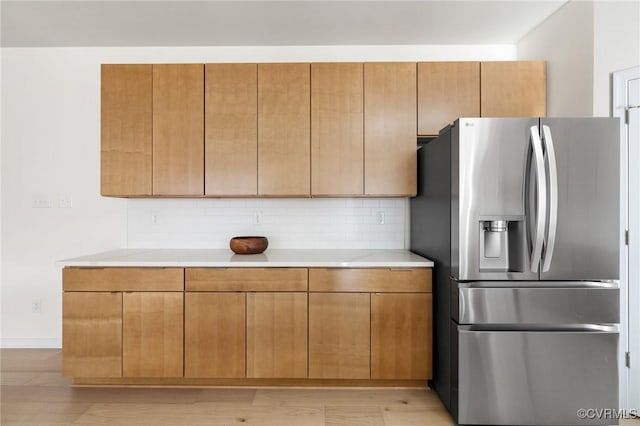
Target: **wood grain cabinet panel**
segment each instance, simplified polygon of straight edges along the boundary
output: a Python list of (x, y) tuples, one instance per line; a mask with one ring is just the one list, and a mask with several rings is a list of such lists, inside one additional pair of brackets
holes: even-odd
[(136, 65), (102, 64), (101, 69), (101, 194), (107, 196), (148, 196), (152, 194), (152, 65)]
[(437, 135), (441, 129), (459, 117), (480, 117), (480, 62), (420, 62), (417, 69), (418, 75), (417, 85), (418, 97), (418, 134), (432, 136)]
[(247, 293), (247, 378), (307, 378), (307, 293), (275, 293)]
[(162, 64), (153, 66), (153, 194), (166, 196), (171, 195), (204, 195), (204, 64)]
[(311, 67), (311, 174), (312, 195), (325, 196), (337, 196), (362, 195), (364, 190), (363, 159), (364, 138), (363, 119), (363, 63), (313, 63)]
[(184, 291), (184, 268), (143, 268), (113, 267), (99, 268), (65, 267), (63, 271), (63, 291)]
[(309, 378), (354, 379), (370, 379), (370, 295), (366, 293), (347, 294), (343, 293), (309, 293)]
[(486, 117), (533, 117), (546, 115), (546, 63), (542, 61), (509, 61), (505, 62), (481, 62), (481, 116)]
[(417, 193), (417, 112), (416, 63), (364, 63), (364, 123), (365, 195), (378, 196), (411, 196)]
[(310, 64), (258, 64), (258, 195), (263, 196), (310, 196)]
[(63, 296), (63, 375), (79, 377), (122, 377), (122, 293), (96, 292), (65, 292)]
[(205, 194), (216, 196), (257, 196), (257, 64), (205, 64)]
[(240, 378), (245, 377), (245, 316), (245, 293), (202, 293), (197, 292), (185, 294), (185, 377), (198, 378)]
[(256, 291), (260, 292), (273, 291), (307, 291), (308, 272), (306, 268), (187, 268), (185, 273), (186, 291)]
[(432, 292), (432, 268), (399, 268), (395, 269), (383, 268), (310, 268), (309, 273), (309, 291), (336, 292)]
[(371, 294), (371, 379), (404, 379), (425, 380), (431, 378), (432, 354), (432, 294)]
[(123, 294), (123, 377), (183, 377), (183, 293), (173, 292), (133, 292)]

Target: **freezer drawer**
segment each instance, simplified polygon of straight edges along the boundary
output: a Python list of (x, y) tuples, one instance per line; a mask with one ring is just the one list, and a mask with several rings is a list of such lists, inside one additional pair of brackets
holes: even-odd
[(460, 283), (454, 298), (453, 318), (460, 324), (535, 324), (539, 325), (550, 324), (562, 325), (577, 324), (612, 324), (620, 322), (619, 305), (619, 288), (578, 287), (570, 288), (549, 287), (513, 288), (485, 287), (463, 287), (470, 284)]
[(613, 425), (619, 423), (614, 419), (580, 419), (577, 414), (579, 409), (618, 409), (618, 377), (617, 356), (618, 333), (613, 326), (609, 332), (605, 326), (599, 331), (490, 331), (474, 330), (473, 326), (458, 326), (456, 335), (459, 347), (458, 372), (458, 424), (527, 425)]

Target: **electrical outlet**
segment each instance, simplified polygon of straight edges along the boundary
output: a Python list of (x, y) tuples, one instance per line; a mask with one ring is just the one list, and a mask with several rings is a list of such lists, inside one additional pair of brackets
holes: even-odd
[(70, 194), (59, 194), (58, 201), (58, 207), (61, 208), (72, 208), (72, 195)]
[(32, 302), (32, 313), (41, 313), (42, 311), (42, 300), (40, 299), (33, 299)]
[(383, 225), (385, 224), (386, 216), (384, 211), (377, 211), (376, 214), (376, 223), (379, 225)]
[(32, 208), (51, 208), (51, 201), (48, 195), (46, 194), (35, 194), (33, 195), (32, 196)]
[(254, 212), (252, 216), (252, 224), (255, 225), (261, 225), (263, 221), (262, 214), (262, 212), (258, 211), (256, 212)]
[(151, 213), (150, 220), (152, 224), (157, 224), (159, 221), (159, 213), (156, 211), (152, 211)]

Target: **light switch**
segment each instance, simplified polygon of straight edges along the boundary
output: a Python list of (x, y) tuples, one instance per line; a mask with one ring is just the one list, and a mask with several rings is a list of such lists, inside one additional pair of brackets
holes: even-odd
[(51, 202), (49, 196), (46, 194), (35, 194), (33, 195), (32, 196), (32, 208), (51, 208)]
[(72, 195), (70, 194), (59, 194), (58, 203), (58, 207), (61, 208), (72, 208)]

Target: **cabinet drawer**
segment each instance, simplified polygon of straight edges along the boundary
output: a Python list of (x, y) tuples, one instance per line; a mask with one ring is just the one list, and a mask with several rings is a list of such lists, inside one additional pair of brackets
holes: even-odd
[(186, 273), (186, 291), (303, 291), (307, 291), (308, 273), (306, 268), (187, 268)]
[(122, 268), (63, 268), (63, 291), (184, 291), (184, 268)]
[(432, 286), (432, 268), (366, 269), (341, 269), (315, 268), (309, 270), (309, 291), (336, 292), (431, 292)]

